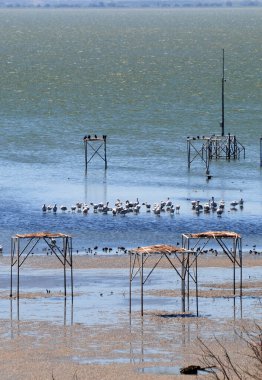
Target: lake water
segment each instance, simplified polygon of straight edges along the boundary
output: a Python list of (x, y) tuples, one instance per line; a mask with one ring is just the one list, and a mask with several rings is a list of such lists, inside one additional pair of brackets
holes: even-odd
[[(0, 162), (0, 240), (5, 254), (9, 253), (11, 235), (18, 233), (41, 231), (72, 233), (74, 250), (95, 246), (130, 247), (159, 243), (176, 243), (184, 232), (197, 232), (209, 230), (234, 230), (242, 235), (244, 249), (249, 250), (255, 243), (258, 249), (262, 250), (262, 172), (260, 166), (260, 138), (262, 134), (261, 100), (262, 90), (261, 62), (262, 9), (106, 10), (45, 10), (41, 9), (0, 10), (0, 38), (1, 64), (0, 87), (0, 129), (1, 139)], [(224, 160), (212, 161), (210, 168), (212, 179), (207, 183), (203, 161), (195, 160), (189, 171), (187, 165), (187, 136), (219, 134), (221, 117), (222, 49), (225, 49), (225, 132), (235, 134), (246, 149), (246, 158), (228, 162)], [(41, 210), (43, 203), (70, 206), (78, 201), (90, 203), (107, 202), (113, 206), (116, 199), (154, 203), (168, 198), (181, 206), (179, 214), (161, 213), (160, 217), (142, 209), (139, 215), (116, 216), (91, 213), (87, 215), (60, 212), (43, 214)], [(89, 162), (87, 176), (85, 170), (83, 135), (107, 135), (108, 170), (104, 170), (104, 161), (97, 155)], [(224, 198), (227, 209), (220, 219), (215, 213), (196, 215), (191, 209), (191, 200), (198, 199), (203, 203), (214, 196), (217, 201)], [(230, 202), (241, 198), (245, 201), (243, 209), (230, 210)]]

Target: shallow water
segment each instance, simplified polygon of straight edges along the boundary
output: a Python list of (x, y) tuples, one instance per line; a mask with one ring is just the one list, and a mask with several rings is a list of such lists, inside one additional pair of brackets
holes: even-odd
[[(113, 325), (124, 319), (129, 320), (129, 275), (128, 270), (109, 269), (105, 270), (92, 269), (84, 270), (74, 270), (74, 293), (73, 304), (70, 295), (70, 275), (67, 276), (68, 296), (65, 302), (62, 270), (33, 270), (23, 269), (20, 273), (20, 288), (19, 317), (20, 321), (32, 320), (49, 321), (68, 324), (77, 323), (90, 326), (95, 325)], [(244, 288), (242, 299), (238, 297), (233, 297), (233, 286), (229, 285), (229, 290), (232, 290), (231, 296), (221, 297), (211, 297), (207, 298), (199, 297), (199, 316), (213, 320), (223, 321), (234, 319), (249, 318), (252, 309), (252, 318), (257, 319), (262, 317), (261, 301), (259, 296), (246, 295)], [(155, 271), (144, 288), (144, 310), (151, 313), (156, 311), (166, 317), (172, 318), (176, 313), (179, 318), (182, 306), (180, 296), (171, 297), (152, 295), (153, 290), (159, 291), (169, 289), (180, 292), (180, 280), (174, 271), (161, 269)], [(199, 268), (198, 272), (199, 290), (212, 287), (212, 281), (216, 287), (225, 283), (232, 284), (233, 278), (233, 270), (228, 268)], [(17, 319), (18, 315), (17, 303), (16, 299), (12, 301), (8, 299), (1, 299), (0, 318), (5, 319), (10, 318), (10, 308), (12, 305), (12, 318)], [(132, 315), (140, 311), (140, 281), (135, 279), (132, 283)], [(258, 281), (261, 276), (261, 267), (243, 269), (243, 284), (253, 281)], [(5, 293), (10, 280), (9, 268), (4, 268), (1, 275), (0, 291)], [(196, 315), (196, 301), (194, 297), (190, 297), (189, 312), (194, 319)], [(16, 278), (14, 275), (13, 291), (14, 297), (16, 293)], [(236, 280), (239, 280), (239, 271), (236, 271)], [(252, 291), (259, 290), (253, 287)], [(237, 294), (239, 294), (237, 281)], [(193, 284), (189, 287), (193, 290)], [(49, 295), (46, 290), (50, 290)], [(27, 295), (23, 298), (23, 293)]]
[[(260, 75), (261, 9), (111, 10), (8, 10), (0, 9), (0, 32), (2, 51), (2, 73), (0, 77), (1, 123), (0, 184), (0, 239), (5, 255), (9, 253), (12, 234), (45, 230), (73, 234), (75, 251), (94, 246), (130, 247), (158, 243), (173, 243), (181, 240), (181, 233), (208, 230), (233, 230), (242, 234), (248, 250), (254, 243), (262, 250), (262, 233), (261, 170), (259, 166), (259, 139), (261, 135), (261, 80)], [(246, 159), (228, 162), (222, 160), (211, 163), (212, 180), (206, 182), (204, 163), (197, 160), (187, 169), (186, 136), (220, 133), (222, 48), (225, 48), (225, 131), (235, 135), (246, 146)], [(114, 218), (110, 215), (74, 215), (70, 214), (42, 215), (42, 203), (72, 206), (76, 202), (109, 202), (113, 206), (116, 199), (133, 201), (138, 197), (141, 202), (157, 203), (169, 197), (176, 204), (181, 204), (180, 215), (155, 217), (144, 213)], [(219, 218), (214, 215), (193, 215), (189, 199), (209, 200), (213, 195), (217, 201), (224, 199), (227, 205), (234, 199), (245, 198), (244, 211), (226, 212)], [(108, 170), (104, 171), (104, 162), (97, 156), (89, 163), (87, 177), (84, 173), (84, 154), (83, 135), (107, 134)]]

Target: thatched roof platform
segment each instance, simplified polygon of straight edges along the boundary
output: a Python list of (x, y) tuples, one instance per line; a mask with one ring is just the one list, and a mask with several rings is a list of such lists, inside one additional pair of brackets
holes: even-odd
[(39, 232), (23, 234), (17, 234), (13, 237), (18, 238), (54, 238), (65, 238), (69, 236), (65, 234), (57, 232), (58, 233), (54, 233), (43, 231), (45, 232)]
[(158, 245), (153, 245), (149, 246), (139, 247), (135, 249), (130, 250), (129, 252), (133, 254), (165, 254), (178, 253), (182, 253), (187, 252), (187, 250), (183, 248), (175, 246), (169, 245), (160, 244)]
[(238, 233), (230, 231), (206, 231), (208, 232), (193, 233), (183, 234), (189, 238), (239, 238), (242, 236), (238, 234)]

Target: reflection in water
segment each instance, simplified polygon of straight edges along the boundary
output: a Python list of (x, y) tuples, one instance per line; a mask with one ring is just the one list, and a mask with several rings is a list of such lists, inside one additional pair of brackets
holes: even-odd
[[(63, 323), (65, 326), (68, 325), (73, 325), (74, 321), (73, 317), (74, 317), (73, 299), (71, 296), (68, 301), (66, 297), (64, 297), (63, 306)], [(13, 333), (13, 320), (15, 319), (20, 322), (20, 316), (23, 320), (23, 314), (20, 314), (20, 302), (22, 302), (22, 300), (18, 298), (15, 300), (11, 298), (10, 299), (10, 318), (11, 334), (12, 337)], [(14, 311), (13, 302), (15, 306), (16, 304), (16, 317), (12, 314), (14, 314)], [(31, 306), (26, 305), (26, 309), (27, 308)], [(57, 302), (57, 299), (53, 301)], [(26, 314), (25, 317), (26, 319)]]

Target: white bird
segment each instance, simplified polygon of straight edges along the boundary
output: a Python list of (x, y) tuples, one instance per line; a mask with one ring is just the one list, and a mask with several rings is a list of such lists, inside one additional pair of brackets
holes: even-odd
[(216, 212), (217, 212), (217, 216), (221, 216), (223, 212), (223, 209), (222, 208), (218, 208)]
[(87, 214), (89, 210), (89, 207), (86, 205), (85, 205), (82, 212), (84, 213), (82, 214)]
[(210, 211), (210, 203), (205, 203), (203, 207), (205, 213), (209, 213)]

